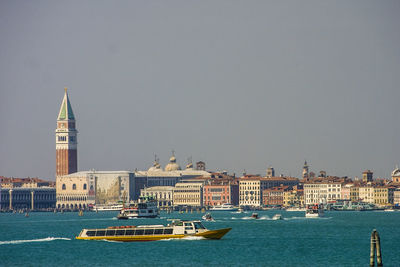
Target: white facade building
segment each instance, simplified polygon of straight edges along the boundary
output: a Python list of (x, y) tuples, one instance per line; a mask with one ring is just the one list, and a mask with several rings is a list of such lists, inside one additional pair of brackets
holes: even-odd
[(303, 189), (304, 187), (304, 196), (306, 205), (318, 203), (324, 203), (324, 204), (336, 201), (336, 200), (341, 198), (341, 183), (319, 182), (311, 183), (305, 183)]

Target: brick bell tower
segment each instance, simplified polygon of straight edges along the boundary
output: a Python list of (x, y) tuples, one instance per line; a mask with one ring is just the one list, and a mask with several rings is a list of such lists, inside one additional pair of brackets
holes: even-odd
[(58, 116), (57, 120), (56, 139), (56, 177), (72, 173), (77, 172), (77, 134), (78, 132), (75, 127), (75, 118), (70, 104), (69, 99), (67, 92), (67, 88), (65, 88), (65, 92), (64, 96)]

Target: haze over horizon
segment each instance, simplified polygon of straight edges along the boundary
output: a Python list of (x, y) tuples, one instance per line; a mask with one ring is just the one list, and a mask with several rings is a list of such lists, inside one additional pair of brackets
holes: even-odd
[(0, 1), (0, 34), (2, 38), (0, 49), (0, 122), (2, 126), (0, 176), (13, 177), (38, 177), (55, 181), (55, 133), (57, 117), (66, 86), (77, 122), (78, 136), (78, 170), (148, 170), (157, 154), (163, 168), (174, 150), (179, 164), (184, 168), (189, 157), (206, 162), (207, 169), (232, 173), (264, 174), (269, 165), (274, 167), (277, 175), (281, 174), (299, 177), (305, 159), (313, 172), (326, 171), (328, 175), (360, 177), (363, 170), (371, 169), (376, 177), (389, 177), (396, 164), (400, 164), (400, 126), (398, 122), (400, 93), (400, 30), (400, 1), (394, 1), (216, 1), (6, 1)]

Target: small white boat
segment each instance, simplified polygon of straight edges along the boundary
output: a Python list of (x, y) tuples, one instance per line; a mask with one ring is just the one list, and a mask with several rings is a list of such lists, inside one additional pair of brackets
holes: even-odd
[(219, 211), (236, 211), (239, 209), (235, 207), (232, 204), (228, 203), (223, 203), (225, 204), (213, 206), (210, 210)]
[(283, 220), (283, 218), (281, 214), (275, 214), (272, 218), (272, 220)]
[(214, 220), (211, 215), (210, 213), (206, 213), (206, 214), (202, 216), (202, 219), (206, 221), (214, 221)]
[(391, 208), (387, 208), (389, 209), (384, 209), (385, 212), (394, 212), (395, 210)]
[(324, 215), (324, 213), (323, 204), (316, 204), (312, 205), (308, 205), (305, 213), (305, 217), (308, 218), (314, 218), (323, 217)]

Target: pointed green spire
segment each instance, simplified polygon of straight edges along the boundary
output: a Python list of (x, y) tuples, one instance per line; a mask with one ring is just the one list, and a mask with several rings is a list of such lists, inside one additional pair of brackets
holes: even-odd
[(67, 88), (65, 88), (65, 93), (59, 114), (57, 120), (75, 120), (75, 119), (69, 99), (67, 92)]

